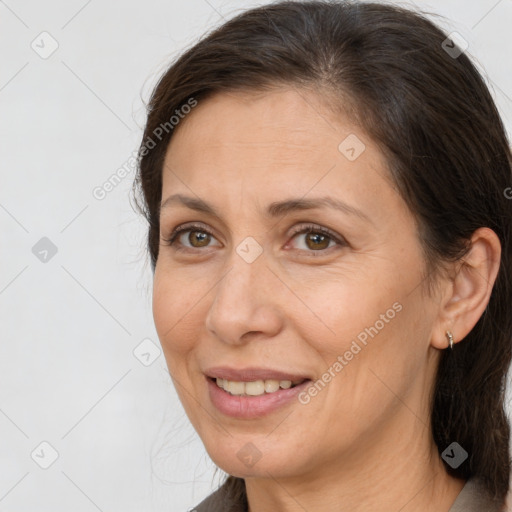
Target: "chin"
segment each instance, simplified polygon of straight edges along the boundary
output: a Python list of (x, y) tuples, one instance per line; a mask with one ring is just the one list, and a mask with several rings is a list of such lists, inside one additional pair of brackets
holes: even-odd
[(297, 476), (298, 468), (290, 463), (298, 455), (296, 450), (292, 453), (285, 449), (281, 443), (280, 450), (267, 439), (265, 444), (264, 435), (258, 440), (257, 436), (251, 436), (252, 440), (246, 436), (242, 439), (235, 436), (227, 443), (223, 444), (213, 442), (214, 447), (206, 445), (207, 451), (210, 457), (219, 468), (230, 475), (241, 478), (267, 478), (271, 476), (275, 478), (283, 478)]

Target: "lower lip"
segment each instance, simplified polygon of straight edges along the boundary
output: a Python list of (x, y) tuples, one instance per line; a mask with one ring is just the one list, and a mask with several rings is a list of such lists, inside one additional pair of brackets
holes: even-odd
[(215, 381), (207, 377), (210, 399), (214, 406), (222, 413), (228, 416), (237, 418), (252, 419), (261, 417), (270, 413), (290, 403), (312, 382), (308, 380), (292, 388), (286, 389), (279, 389), (278, 391), (257, 396), (238, 396), (232, 395), (217, 385)]

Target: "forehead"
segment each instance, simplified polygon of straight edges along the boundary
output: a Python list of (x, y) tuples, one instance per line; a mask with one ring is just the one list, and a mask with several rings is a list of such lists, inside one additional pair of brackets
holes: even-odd
[(296, 152), (301, 153), (303, 148), (310, 151), (316, 149), (324, 151), (330, 145), (336, 149), (341, 136), (357, 129), (348, 125), (347, 121), (328, 107), (323, 97), (314, 94), (310, 91), (285, 88), (278, 88), (271, 91), (260, 92), (250, 91), (234, 91), (218, 93), (204, 100), (200, 100), (192, 112), (185, 117), (173, 135), (168, 150), (184, 143), (199, 150), (205, 146), (228, 146), (230, 150), (245, 144), (247, 151), (256, 144), (265, 144), (269, 151), (285, 142), (287, 146), (294, 146)]
[(239, 92), (219, 93), (201, 102), (180, 122), (167, 149), (163, 172), (162, 199), (172, 192), (192, 192), (199, 195), (207, 194), (219, 199), (238, 192), (238, 197), (249, 192), (276, 200), (286, 191), (295, 196), (318, 192), (342, 191), (346, 199), (354, 199), (358, 190), (366, 195), (380, 193), (383, 186), (391, 187), (384, 158), (376, 146), (362, 130), (328, 105), (324, 97), (316, 95), (310, 91), (283, 88), (267, 92)]

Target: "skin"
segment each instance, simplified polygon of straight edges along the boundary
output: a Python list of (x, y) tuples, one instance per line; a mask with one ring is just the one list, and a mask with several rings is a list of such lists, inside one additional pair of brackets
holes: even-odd
[[(201, 243), (201, 228), (182, 234), (172, 246), (162, 241), (154, 276), (153, 315), (166, 361), (184, 409), (214, 462), (227, 473), (245, 478), (250, 512), (277, 510), (284, 512), (333, 510), (360, 511), (448, 511), (465, 483), (447, 475), (431, 435), (429, 419), (429, 396), (440, 354), (449, 345), (445, 333), (449, 328), (457, 343), (471, 330), (486, 307), (499, 265), (500, 245), (493, 231), (483, 228), (474, 233), (472, 249), (463, 263), (455, 264), (438, 281), (432, 296), (425, 291), (425, 264), (414, 218), (390, 180), (383, 155), (374, 142), (345, 116), (331, 112), (318, 93), (282, 87), (266, 93), (238, 92), (218, 94), (200, 103), (176, 129), (167, 151), (163, 173), (162, 200), (177, 193), (205, 200), (219, 210), (220, 218), (173, 203), (161, 211), (161, 235), (164, 240), (178, 226), (195, 220), (214, 234)], [(365, 328), (372, 326), (396, 302), (403, 307), (307, 405), (295, 401), (269, 415), (251, 420), (230, 418), (220, 413), (211, 403), (203, 371), (214, 365), (271, 367), (319, 379)], [(263, 212), (271, 202), (294, 198), (314, 198), (328, 195), (340, 199), (363, 212), (367, 219), (326, 207), (294, 212), (272, 219)], [(293, 235), (291, 230), (307, 223), (330, 229), (345, 244), (301, 234)], [(349, 134), (356, 134), (367, 148), (352, 162), (337, 147)], [(247, 263), (236, 251), (238, 244), (251, 235), (264, 251), (253, 263)], [(236, 455), (248, 441), (254, 444), (262, 455), (256, 464), (248, 468)]]

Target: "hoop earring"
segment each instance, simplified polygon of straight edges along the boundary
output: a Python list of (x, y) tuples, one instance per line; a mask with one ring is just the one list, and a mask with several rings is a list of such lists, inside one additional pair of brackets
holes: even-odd
[(450, 350), (453, 350), (454, 339), (452, 334), (451, 331), (446, 331), (446, 335), (448, 339), (449, 343), (449, 346)]

